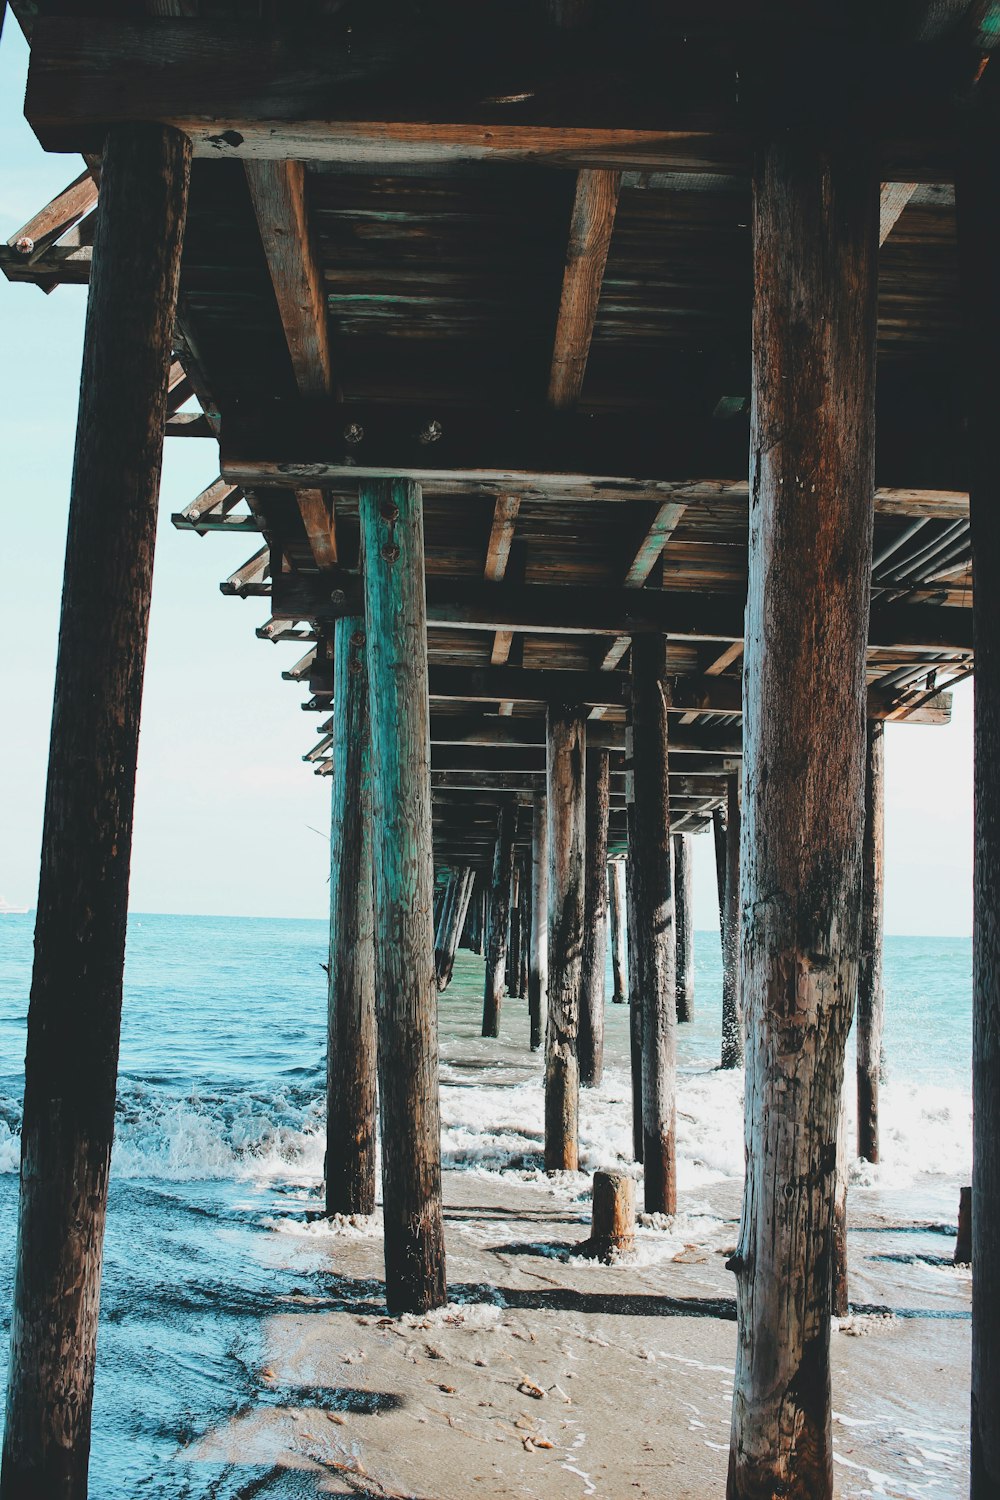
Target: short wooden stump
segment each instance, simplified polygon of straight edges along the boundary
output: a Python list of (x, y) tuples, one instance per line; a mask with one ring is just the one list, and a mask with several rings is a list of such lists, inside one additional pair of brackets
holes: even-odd
[(609, 1264), (620, 1255), (634, 1249), (635, 1237), (635, 1180), (626, 1174), (599, 1170), (594, 1173), (592, 1193), (592, 1227), (590, 1239), (586, 1243), (585, 1254)]

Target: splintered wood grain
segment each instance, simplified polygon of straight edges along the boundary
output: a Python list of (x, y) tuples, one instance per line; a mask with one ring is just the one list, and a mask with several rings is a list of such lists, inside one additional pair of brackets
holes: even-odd
[(760, 150), (754, 177), (754, 384), (751, 444), (751, 515), (744, 688), (744, 812), (741, 875), (743, 1001), (746, 1017), (746, 1186), (735, 1268), (739, 1327), (728, 1494), (732, 1500), (760, 1500), (780, 1492), (793, 1500), (829, 1500), (833, 1493), (829, 1348), (835, 1175), (845, 1048), (856, 990), (864, 773), (865, 668), (873, 525), (875, 347), (878, 184), (871, 164), (859, 150), (825, 150), (791, 135)]

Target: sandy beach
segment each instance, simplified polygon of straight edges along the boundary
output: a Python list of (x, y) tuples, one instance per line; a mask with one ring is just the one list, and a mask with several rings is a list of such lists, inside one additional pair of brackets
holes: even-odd
[[(717, 1185), (669, 1226), (640, 1226), (633, 1261), (609, 1267), (583, 1262), (575, 1252), (589, 1229), (585, 1179), (518, 1185), (496, 1175), (453, 1171), (445, 1173), (451, 1304), (424, 1318), (387, 1319), (381, 1301), (381, 1247), (377, 1224), (330, 1226), (295, 1213), (276, 1221), (270, 1252), (298, 1272), (301, 1285), (265, 1323), (258, 1395), (248, 1409), (177, 1456), (177, 1466), (226, 1463), (246, 1472), (244, 1494), (413, 1496), (425, 1500), (458, 1500), (475, 1493), (497, 1497), (668, 1496), (689, 1500), (724, 1493), (736, 1332), (732, 1278), (723, 1265), (735, 1238), (740, 1196), (734, 1184)], [(967, 1429), (969, 1274), (950, 1265), (953, 1225), (901, 1223), (863, 1201), (854, 1206), (851, 1230), (852, 1316), (833, 1325), (837, 1478), (842, 1496), (956, 1497), (963, 1492)]]

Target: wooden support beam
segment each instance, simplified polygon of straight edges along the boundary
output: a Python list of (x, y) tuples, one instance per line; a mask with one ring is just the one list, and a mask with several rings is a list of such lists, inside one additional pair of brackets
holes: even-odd
[[(652, 524), (640, 543), (625, 575), (624, 584), (625, 588), (639, 588), (645, 585), (662, 554), (686, 507), (683, 502), (665, 501), (661, 506)], [(615, 668), (623, 658), (630, 643), (629, 636), (618, 636), (605, 651), (601, 666), (605, 672)]]
[[(496, 716), (435, 713), (430, 722), (431, 743), (435, 746), (542, 747), (545, 743), (545, 727), (542, 718), (523, 715), (510, 718)], [(739, 757), (742, 753), (742, 731), (738, 724), (728, 728), (696, 725), (677, 727), (672, 738), (677, 753), (709, 753), (724, 757)], [(605, 721), (591, 724), (591, 742), (594, 747), (619, 751), (625, 748), (625, 726)]]
[(95, 207), (98, 199), (98, 188), (91, 170), (87, 168), (7, 240), (7, 245), (15, 251), (24, 265), (31, 265), (38, 261), (48, 249)]
[(957, 178), (957, 219), (965, 336), (975, 637), (973, 992), (973, 1158), (971, 1192), (972, 1346), (971, 1500), (985, 1500), (1000, 1492), (1000, 1278), (995, 1274), (1000, 1258), (1000, 879), (1000, 636), (994, 588), (1000, 572), (1000, 518), (996, 506), (998, 459), (996, 415), (1000, 401), (997, 349), (1000, 345), (1000, 295), (996, 275), (1000, 245), (1000, 178), (996, 149), (996, 128), (1000, 105), (992, 64), (982, 79), (976, 113), (969, 125)]
[[(564, 700), (567, 696), (589, 707), (622, 709), (626, 706), (628, 677), (625, 672), (533, 669), (507, 665), (483, 667), (431, 662), (429, 669), (429, 691), (432, 705), (453, 701), (544, 706), (547, 702)], [(692, 720), (702, 713), (721, 713), (742, 716), (742, 679), (709, 675), (673, 678), (669, 712), (689, 715)], [(900, 708), (897, 690), (874, 683), (868, 688), (868, 717), (881, 720), (906, 712), (905, 722), (926, 726), (950, 723), (952, 697), (946, 692), (936, 692), (911, 709)], [(332, 678), (315, 672), (309, 679), (312, 692), (332, 690)], [(728, 648), (726, 654), (742, 654), (741, 641)]]
[(442, 992), (448, 988), (452, 977), (455, 955), (464, 926), (471, 897), (475, 873), (472, 865), (464, 865), (456, 872), (451, 889), (451, 898), (447, 911), (447, 919), (442, 921), (435, 945), (435, 969), (438, 989)]
[[(486, 590), (479, 580), (431, 576), (427, 581), (427, 619), (435, 628), (582, 635), (636, 635), (646, 633), (682, 640), (742, 642), (745, 610), (743, 598), (674, 590), (607, 588), (585, 586), (499, 583)], [(870, 645), (968, 651), (972, 648), (971, 608), (899, 603), (877, 604), (871, 609)], [(352, 574), (336, 572), (332, 585), (318, 575), (288, 571), (271, 575), (271, 607), (273, 617), (325, 621), (358, 609), (358, 583)]]
[(865, 779), (865, 821), (862, 860), (861, 929), (857, 1007), (857, 1156), (872, 1163), (879, 1162), (879, 1088), (884, 1010), (882, 974), (884, 895), (883, 864), (884, 823), (884, 730), (882, 724), (869, 719), (867, 723)]
[[(539, 37), (504, 13), (502, 26), (488, 9), (480, 25), (464, 24), (448, 35), (422, 24), (420, 15), (385, 27), (329, 25), (279, 30), (265, 23), (146, 18), (40, 16), (34, 21), (26, 114), (46, 150), (96, 150), (104, 128), (118, 120), (163, 120), (190, 134), (196, 155), (212, 159), (264, 157), (391, 164), (513, 159), (570, 166), (747, 173), (754, 100), (767, 84), (761, 57), (773, 68), (776, 50), (795, 63), (823, 45), (822, 33), (766, 35), (753, 50), (738, 49), (727, 66), (712, 73), (706, 43), (677, 29), (675, 46), (660, 32), (581, 27), (569, 48), (539, 47)], [(881, 176), (939, 181), (955, 131), (946, 69), (939, 94), (928, 93), (926, 72), (907, 67), (908, 50), (901, 40), (869, 82), (837, 72), (841, 100), (850, 87), (852, 125), (870, 139), (882, 138)], [(738, 72), (746, 105), (734, 104), (730, 78)], [(871, 38), (857, 31), (859, 58)], [(816, 86), (817, 101), (829, 107), (829, 93)], [(665, 79), (663, 65), (679, 53)]]
[[(586, 772), (585, 910), (578, 1044), (580, 1084), (594, 1087), (602, 1082), (604, 1047), (605, 974), (607, 953), (607, 872), (610, 783), (609, 751), (588, 746)], [(592, 730), (588, 725), (588, 738)]]
[[(520, 506), (520, 496), (502, 494), (497, 496), (484, 570), (485, 580), (489, 583), (499, 583), (505, 576), (516, 529), (516, 520)], [(501, 666), (508, 661), (513, 643), (512, 633), (505, 630), (495, 632), (491, 661), (494, 666)]]
[(725, 825), (725, 903), (722, 927), (723, 973), (721, 1068), (729, 1069), (742, 1067), (744, 1062), (744, 1019), (741, 992), (741, 911), (740, 886), (741, 806), (741, 779), (738, 770), (728, 773)]
[(738, 1339), (728, 1491), (733, 1500), (776, 1495), (826, 1500), (833, 1496), (830, 1365), (830, 1324), (834, 1182), (845, 1049), (857, 979), (864, 768), (865, 669), (873, 526), (878, 185), (876, 168), (855, 141), (824, 150), (809, 131), (789, 130), (761, 147), (754, 172), (751, 488), (758, 500), (752, 509), (744, 682), (748, 717), (744, 791), (747, 832), (742, 871), (744, 1005), (748, 1016), (746, 1104), (747, 1173), (740, 1236), (731, 1265), (737, 1277)]
[(418, 485), (403, 480), (362, 482), (359, 497), (365, 564), (365, 591), (372, 756), (375, 929), (387, 1307), (391, 1314), (426, 1311), (447, 1301), (441, 1196), (436, 983), (433, 952), (433, 881), (422, 497)]
[(625, 956), (626, 940), (625, 883), (625, 865), (623, 860), (614, 860), (608, 864), (608, 889), (613, 982), (612, 1004), (625, 1004), (628, 997)]
[(585, 169), (578, 173), (571, 220), (548, 391), (549, 405), (558, 411), (574, 407), (581, 395), (606, 264), (614, 225), (621, 182), (621, 172)]
[(239, 487), (231, 484), (219, 477), (208, 486), (181, 512), (173, 514), (170, 520), (177, 530), (192, 530), (204, 536), (208, 531), (249, 529), (259, 530), (257, 519), (252, 514), (233, 515), (234, 508), (244, 499), (244, 491)]
[[(301, 161), (246, 161), (245, 171), (297, 386), (304, 398), (328, 397), (333, 385), (326, 296), (320, 268), (312, 248), (305, 191), (305, 170)], [(319, 569), (331, 567), (338, 561), (334, 510), (320, 489), (306, 486), (296, 489), (296, 498), (313, 555)]]
[(338, 563), (338, 555), (335, 517), (332, 505), (321, 489), (303, 488), (296, 489), (295, 496), (312, 554), (317, 566), (321, 569), (331, 568)]
[(885, 182), (881, 186), (879, 209), (879, 248), (885, 243), (910, 200), (918, 184), (911, 183)]
[[(747, 431), (742, 422), (650, 420), (646, 409), (554, 411), (490, 404), (443, 407), (439, 404), (351, 402), (348, 412), (334, 401), (287, 398), (236, 403), (228, 411), (221, 449), (223, 477), (249, 487), (321, 484), (351, 494), (359, 479), (400, 471), (440, 495), (532, 494), (532, 503), (583, 503), (680, 502), (745, 507), (749, 501), (745, 471)], [(952, 520), (968, 518), (959, 426), (944, 413), (932, 433), (913, 429), (912, 407), (901, 406), (886, 393), (880, 424), (883, 467), (876, 492), (876, 513), (893, 517), (928, 515)]]
[(546, 1042), (544, 1162), (547, 1171), (577, 1171), (579, 1162), (579, 1068), (577, 1052), (585, 904), (584, 866), (586, 838), (585, 803), (586, 719), (581, 705), (551, 705), (547, 715), (548, 913), (548, 1016)]
[(373, 1214), (376, 1195), (376, 1099), (377, 1047), (372, 890), (371, 777), (365, 627), (361, 617), (338, 620), (334, 640), (336, 700), (331, 784), (330, 953), (328, 1002), (327, 1119), (325, 1206), (327, 1215)]
[(649, 1213), (674, 1214), (677, 1202), (675, 1097), (676, 1077), (675, 945), (671, 866), (668, 763), (668, 712), (669, 693), (664, 642), (644, 635), (633, 640), (631, 713), (633, 812), (628, 828), (632, 894), (629, 920), (635, 927), (634, 955), (637, 968), (634, 982), (641, 999), (642, 1116), (645, 1209)]
[(691, 834), (673, 833), (673, 884), (676, 944), (675, 992), (676, 998), (676, 1016), (679, 1023), (691, 1022), (694, 1015), (695, 974), (694, 955), (693, 868)]
[(298, 389), (304, 397), (328, 396), (333, 388), (326, 299), (321, 272), (311, 246), (305, 187), (305, 169), (301, 160), (251, 160), (245, 163), (247, 181), (274, 290)]
[(547, 1008), (548, 984), (548, 879), (547, 810), (544, 790), (533, 794), (532, 809), (531, 885), (532, 914), (528, 995), (529, 1005), (529, 1044), (532, 1051), (537, 1051), (542, 1047), (544, 1036), (544, 1018)]
[(501, 805), (498, 812), (492, 876), (488, 899), (486, 954), (482, 1035), (486, 1037), (498, 1037), (504, 985), (508, 935), (508, 920), (517, 812), (516, 802), (507, 798)]
[(5, 1496), (86, 1496), (102, 1253), (114, 1117), (137, 745), (147, 637), (169, 361), (188, 193), (190, 145), (177, 131), (159, 126), (122, 126), (108, 133), (86, 326), (43, 832), (23, 1108), (21, 1193), (11, 1326), (11, 1372), (0, 1484)]

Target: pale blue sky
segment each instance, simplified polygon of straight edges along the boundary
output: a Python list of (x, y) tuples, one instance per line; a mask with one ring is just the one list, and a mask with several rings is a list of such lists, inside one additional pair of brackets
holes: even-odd
[[(175, 533), (168, 519), (217, 475), (217, 448), (211, 441), (173, 440), (166, 445), (139, 764), (131, 900), (134, 911), (325, 916), (327, 844), (315, 831), (328, 824), (329, 785), (301, 762), (318, 720), (299, 711), (302, 692), (279, 676), (302, 653), (294, 645), (272, 646), (256, 639), (252, 630), (268, 616), (265, 601), (224, 599), (217, 585), (254, 550), (252, 538)], [(0, 660), (0, 893), (16, 904), (34, 905), (85, 299), (84, 289), (60, 287), (50, 295), (0, 278), (0, 452), (3, 464), (3, 648)], [(972, 769), (972, 692), (968, 683), (956, 691), (954, 724), (945, 729), (887, 728), (887, 930), (894, 933), (965, 934), (971, 931)], [(79, 158), (44, 155), (20, 114), (27, 54), (18, 26), (8, 15), (0, 50), (0, 235), (4, 240), (80, 170)], [(695, 839), (696, 926), (718, 925), (711, 838)]]

